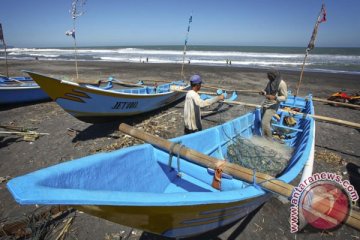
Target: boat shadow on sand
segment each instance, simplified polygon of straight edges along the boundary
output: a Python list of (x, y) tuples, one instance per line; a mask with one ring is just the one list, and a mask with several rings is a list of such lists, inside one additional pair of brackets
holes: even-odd
[(73, 138), (72, 142), (77, 142), (90, 140), (103, 137), (107, 137), (118, 138), (117, 136), (111, 135), (118, 130), (120, 123), (125, 123), (133, 126), (153, 117), (155, 117), (167, 110), (174, 107), (182, 101), (182, 99), (179, 100), (174, 102), (166, 106), (159, 109), (133, 116), (126, 117), (100, 118), (93, 118), (81, 119), (84, 121), (92, 124), (88, 127), (82, 131), (74, 129), (70, 129), (77, 133), (75, 137)]
[(6, 147), (12, 144), (13, 143), (22, 141), (21, 136), (17, 136), (11, 135), (13, 136), (0, 136), (0, 148)]
[(51, 100), (49, 99), (44, 99), (46, 100), (31, 101), (33, 102), (16, 103), (0, 105), (0, 111), (5, 111), (17, 108), (31, 106), (31, 105), (35, 105), (41, 103), (51, 102)]

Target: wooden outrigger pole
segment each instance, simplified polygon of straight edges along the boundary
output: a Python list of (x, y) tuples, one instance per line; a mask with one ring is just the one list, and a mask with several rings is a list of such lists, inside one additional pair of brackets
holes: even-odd
[(318, 29), (319, 24), (326, 21), (326, 15), (325, 4), (323, 3), (319, 14), (315, 24), (311, 38), (307, 48), (306, 47), (306, 51), (304, 59), (300, 76), (299, 81), (297, 85), (296, 92), (295, 96), (298, 96), (298, 94), (302, 79), (305, 65), (306, 60), (309, 53), (314, 47), (316, 37)]
[(85, 6), (86, 0), (73, 0), (72, 3), (72, 7), (70, 11), (73, 21), (73, 29), (69, 31), (66, 32), (66, 35), (71, 36), (73, 37), (74, 41), (75, 60), (76, 76), (77, 81), (79, 77), (78, 74), (77, 54), (76, 31), (76, 18), (82, 15), (83, 13), (83, 11), (79, 11), (79, 8), (82, 8), (84, 4)]
[(6, 69), (6, 75), (9, 79), (8, 65), (7, 58), (7, 48), (4, 37), (1, 22), (0, 25), (0, 41), (2, 41), (4, 48), (5, 57)]
[(192, 14), (189, 19), (189, 20), (186, 36), (184, 45), (183, 54), (182, 67), (181, 72), (181, 76), (185, 81), (184, 68), (185, 58), (187, 45), (188, 37), (190, 29), (190, 25), (192, 21)]

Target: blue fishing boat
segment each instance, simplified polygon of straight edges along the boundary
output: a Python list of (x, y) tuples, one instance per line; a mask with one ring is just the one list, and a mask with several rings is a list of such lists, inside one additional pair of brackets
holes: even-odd
[[(0, 105), (16, 104), (34, 102), (50, 100), (50, 98), (40, 87), (40, 86), (29, 77), (13, 77), (9, 78), (5, 77), (0, 77)], [(112, 83), (110, 80), (107, 85), (101, 89), (107, 90), (112, 88)], [(96, 87), (90, 85), (88, 86), (96, 89)]]
[(0, 83), (18, 82), (29, 82), (34, 81), (29, 77), (22, 76), (16, 77), (8, 77), (1, 75), (0, 76)]
[[(59, 205), (68, 205), (92, 215), (117, 223), (169, 237), (187, 237), (207, 232), (238, 221), (246, 216), (272, 197), (272, 193), (264, 190), (256, 184), (238, 179), (226, 173), (222, 174), (221, 190), (212, 187), (214, 176), (214, 170), (195, 163), (180, 156), (169, 157), (169, 152), (149, 144), (143, 144), (110, 152), (93, 155), (63, 163), (15, 178), (8, 182), (8, 188), (17, 202), (21, 204)], [(228, 148), (234, 137), (239, 136), (248, 139), (261, 134), (261, 119), (260, 108), (218, 126), (195, 133), (171, 139), (173, 143), (179, 142), (183, 145), (194, 150), (220, 160), (228, 160)], [(293, 149), (291, 157), (283, 171), (274, 178), (283, 182), (288, 183), (295, 179), (308, 161), (313, 160), (315, 136), (315, 123), (312, 118), (294, 116), (298, 122), (293, 127), (285, 126), (282, 121), (289, 114), (279, 110), (280, 119), (277, 123), (277, 128), (285, 128), (289, 134), (284, 140), (285, 144)], [(314, 109), (311, 98), (290, 97), (283, 105), (299, 109), (303, 113), (313, 113)]]
[(34, 82), (30, 80), (26, 80), (22, 82), (17, 82), (22, 80), (15, 81), (11, 80), (5, 80), (4, 82), (0, 82), (0, 105), (14, 104), (25, 103), (40, 101), (44, 101), (50, 99), (48, 95)]
[(177, 81), (160, 85), (155, 87), (143, 86), (139, 85), (138, 87), (130, 89), (126, 88), (106, 90), (93, 87), (88, 85), (84, 85), (55, 78), (32, 72), (26, 71), (54, 101), (67, 112), (80, 120), (88, 122), (93, 122), (102, 119), (118, 117), (127, 117), (152, 111), (168, 105), (184, 97), (186, 92), (174, 91), (174, 89), (181, 90), (187, 90), (191, 87), (183, 81)]

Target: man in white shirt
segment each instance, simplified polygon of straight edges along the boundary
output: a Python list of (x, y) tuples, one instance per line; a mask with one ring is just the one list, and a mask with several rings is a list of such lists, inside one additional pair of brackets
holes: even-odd
[(224, 95), (220, 95), (216, 97), (210, 99), (204, 100), (201, 99), (198, 93), (201, 87), (202, 81), (201, 77), (198, 75), (193, 75), (190, 79), (191, 89), (186, 95), (184, 110), (184, 123), (185, 127), (184, 130), (185, 134), (193, 133), (202, 130), (201, 115), (200, 107), (201, 108), (212, 105), (212, 104), (222, 100), (224, 100)]
[(262, 106), (263, 108), (262, 127), (263, 135), (268, 138), (272, 138), (271, 123), (272, 116), (275, 115), (277, 109), (280, 103), (286, 101), (287, 97), (287, 86), (285, 82), (282, 78), (280, 72), (277, 70), (270, 70), (267, 74), (269, 81), (266, 87), (260, 94), (265, 96), (266, 98)]

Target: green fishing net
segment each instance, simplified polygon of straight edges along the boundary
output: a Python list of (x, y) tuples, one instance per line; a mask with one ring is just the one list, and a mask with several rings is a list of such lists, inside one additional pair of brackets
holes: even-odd
[(275, 176), (282, 172), (286, 167), (291, 156), (291, 149), (288, 147), (278, 143), (270, 141), (260, 137), (249, 139), (244, 138), (239, 135), (232, 140), (228, 146), (227, 151), (227, 158), (229, 162), (240, 165), (247, 168), (252, 169), (258, 172), (262, 172), (270, 175)]

